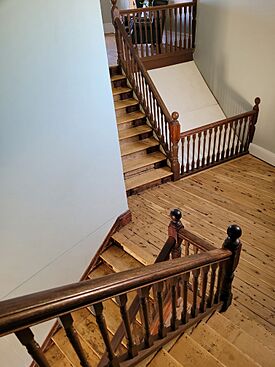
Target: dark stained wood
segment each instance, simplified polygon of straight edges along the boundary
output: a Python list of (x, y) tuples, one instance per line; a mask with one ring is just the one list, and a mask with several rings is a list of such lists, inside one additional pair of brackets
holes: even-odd
[(144, 324), (144, 342), (145, 348), (148, 348), (152, 346), (153, 342), (153, 341), (150, 329), (149, 313), (148, 304), (149, 293), (149, 289), (148, 287), (144, 287), (144, 288), (139, 289), (139, 294), (141, 307)]
[(25, 346), (29, 354), (37, 364), (38, 366), (43, 367), (50, 367), (50, 365), (48, 362), (39, 345), (35, 340), (34, 337), (34, 333), (33, 335), (32, 331), (28, 328), (15, 332), (16, 336), (22, 345)]
[(76, 330), (74, 327), (73, 323), (73, 319), (71, 315), (72, 314), (68, 314), (60, 316), (60, 321), (65, 331), (67, 336), (77, 355), (79, 359), (81, 366), (86, 367), (91, 367), (91, 366), (88, 361), (87, 357), (84, 350), (82, 346)]

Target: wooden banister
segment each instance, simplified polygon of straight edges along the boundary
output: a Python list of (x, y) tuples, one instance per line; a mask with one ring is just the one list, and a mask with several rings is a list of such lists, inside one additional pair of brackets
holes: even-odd
[(163, 10), (170, 9), (181, 8), (185, 7), (192, 6), (194, 5), (194, 1), (192, 1), (188, 2), (179, 3), (164, 5), (152, 6), (144, 8), (126, 9), (119, 9), (120, 14), (123, 15), (137, 13), (144, 13), (144, 11), (150, 11)]

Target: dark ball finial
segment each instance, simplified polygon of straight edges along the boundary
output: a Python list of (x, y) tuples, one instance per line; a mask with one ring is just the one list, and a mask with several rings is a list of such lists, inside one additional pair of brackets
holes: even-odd
[(261, 100), (259, 97), (256, 97), (255, 100), (255, 104), (258, 105), (260, 104)]
[(232, 240), (235, 241), (239, 238), (241, 237), (242, 233), (242, 232), (241, 228), (237, 225), (233, 224), (234, 225), (230, 225), (227, 230), (228, 237)]
[(177, 222), (180, 221), (181, 217), (182, 219), (182, 214), (180, 210), (178, 209), (173, 209), (172, 211), (171, 209), (170, 216), (172, 220), (173, 221)]
[(179, 113), (177, 112), (173, 112), (172, 115), (172, 119), (174, 120), (178, 120), (179, 116)]

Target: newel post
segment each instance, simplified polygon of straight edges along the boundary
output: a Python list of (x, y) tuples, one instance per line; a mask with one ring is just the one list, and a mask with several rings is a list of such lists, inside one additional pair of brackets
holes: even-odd
[(222, 247), (223, 248), (231, 251), (232, 254), (229, 260), (224, 264), (222, 281), (221, 286), (220, 300), (223, 302), (222, 311), (226, 311), (232, 302), (233, 295), (232, 292), (232, 284), (234, 277), (234, 273), (238, 265), (240, 257), (241, 249), (242, 245), (240, 239), (242, 232), (241, 228), (236, 225), (230, 225), (227, 230), (228, 237), (225, 240)]
[(121, 53), (122, 53), (120, 41), (119, 35), (119, 31), (115, 21), (116, 18), (120, 18), (120, 14), (119, 10), (117, 6), (117, 0), (111, 0), (112, 4), (111, 13), (112, 23), (114, 27), (115, 31), (115, 35), (117, 50), (118, 58), (117, 63), (118, 61), (118, 65), (121, 65)]
[(179, 145), (180, 137), (180, 124), (178, 120), (179, 116), (178, 112), (173, 112), (172, 115), (172, 120), (169, 125), (170, 129), (171, 147), (171, 153), (170, 151), (171, 157), (171, 167), (173, 174), (173, 180), (175, 181), (179, 179), (180, 177), (180, 166), (178, 158)]
[(259, 97), (256, 97), (255, 100), (255, 104), (253, 108), (253, 111), (255, 111), (253, 118), (249, 127), (249, 139), (248, 144), (250, 144), (253, 140), (254, 134), (255, 134), (257, 119), (258, 121), (259, 109), (259, 105), (261, 101)]
[(176, 241), (174, 246), (171, 251), (172, 259), (181, 257), (181, 246), (182, 240), (183, 239), (179, 238), (179, 233), (180, 229), (183, 229), (184, 227), (181, 221), (182, 215), (181, 211), (178, 209), (175, 209), (171, 210), (170, 215), (171, 220), (168, 227), (168, 235), (169, 237), (173, 237)]

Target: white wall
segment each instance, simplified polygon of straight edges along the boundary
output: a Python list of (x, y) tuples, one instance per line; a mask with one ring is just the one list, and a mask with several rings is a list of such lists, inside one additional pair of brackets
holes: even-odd
[[(24, 0), (0, 0), (0, 7), (0, 186), (0, 240), (1, 246), (0, 269), (0, 298), (4, 299), (60, 285), (78, 280), (115, 220), (127, 207), (108, 68), (99, 1), (81, 0)], [(14, 363), (17, 350), (13, 344), (1, 341), (0, 346), (0, 365), (10, 366), (22, 364), (24, 359), (19, 351), (19, 359)]]
[(220, 104), (227, 115), (235, 114), (249, 109), (254, 102), (255, 96), (260, 96), (262, 100), (260, 107), (260, 114), (252, 149), (259, 157), (275, 164), (275, 125), (274, 121), (275, 79), (274, 67), (275, 63), (275, 5), (275, 1), (241, 0), (200, 0), (198, 4), (197, 36), (195, 58), (196, 63)]
[(114, 32), (114, 28), (112, 24), (111, 13), (111, 9), (112, 5), (111, 0), (100, 0), (102, 15), (103, 22), (104, 28), (104, 32), (107, 33), (112, 33)]

